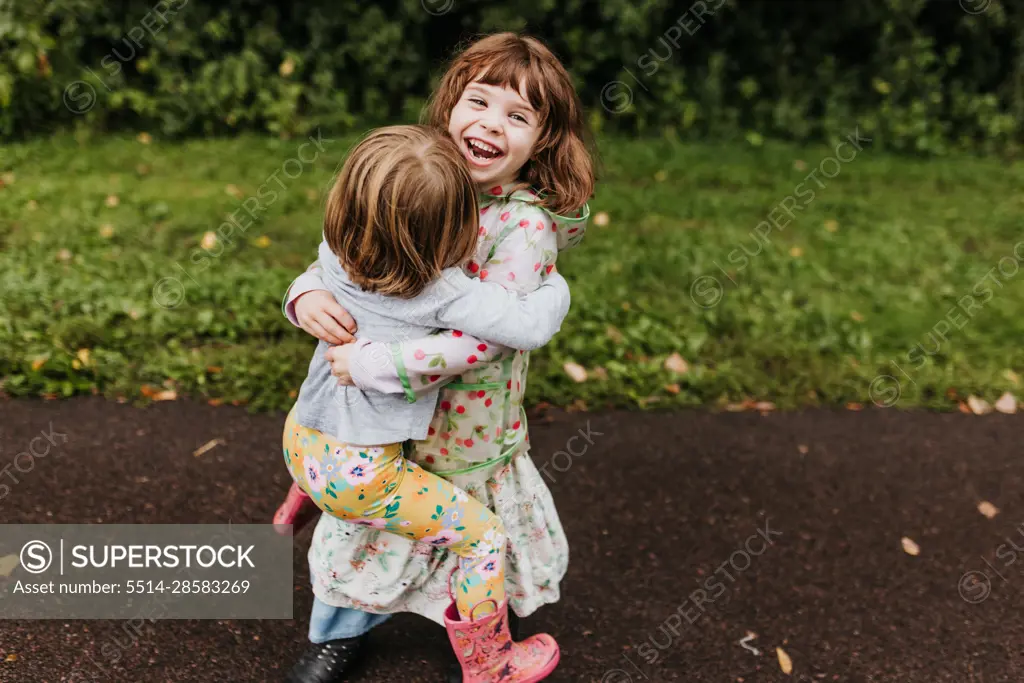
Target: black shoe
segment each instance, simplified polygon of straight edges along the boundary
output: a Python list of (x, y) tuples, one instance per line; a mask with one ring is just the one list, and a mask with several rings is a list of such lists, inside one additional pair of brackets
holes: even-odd
[(321, 644), (314, 644), (307, 650), (293, 667), (286, 680), (287, 683), (342, 683), (358, 663), (365, 648), (366, 634), (358, 637), (334, 640)]
[[(450, 663), (445, 677), (446, 683), (463, 683), (463, 677), (461, 665), (453, 650), (447, 650), (450, 659)], [(509, 608), (508, 615), (510, 637), (514, 641), (520, 641), (520, 618)]]

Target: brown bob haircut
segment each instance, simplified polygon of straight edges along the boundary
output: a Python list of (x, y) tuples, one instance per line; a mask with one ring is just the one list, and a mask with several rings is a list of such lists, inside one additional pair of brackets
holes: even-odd
[(565, 215), (578, 210), (592, 197), (595, 183), (592, 136), (585, 122), (581, 103), (566, 69), (552, 52), (536, 38), (508, 32), (484, 37), (473, 42), (453, 59), (425, 110), (424, 122), (447, 132), (451, 113), (468, 85), (474, 81), (498, 87), (508, 87), (518, 92), (525, 92), (527, 100), (541, 118), (541, 132), (531, 158), (524, 167), (519, 178), (521, 185), (534, 188), (541, 194), (543, 206), (553, 213)]
[(415, 297), (446, 268), (460, 265), (473, 256), (478, 238), (478, 207), (476, 190), (464, 159), (457, 146), (446, 133), (427, 126), (403, 125), (380, 128), (370, 133), (352, 149), (327, 199), (324, 222), (325, 239), (351, 279), (365, 290), (405, 298)]

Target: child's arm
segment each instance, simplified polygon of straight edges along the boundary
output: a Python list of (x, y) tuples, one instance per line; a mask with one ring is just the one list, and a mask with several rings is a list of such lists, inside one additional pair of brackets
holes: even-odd
[[(473, 337), (460, 331), (447, 330), (424, 338), (389, 344), (364, 340), (343, 348), (352, 352), (341, 372), (350, 372), (353, 383), (362, 389), (386, 393), (423, 393), (465, 372), (497, 358), (511, 350), (483, 339)], [(515, 229), (501, 242), (479, 271), (483, 280), (500, 282), (508, 289), (525, 293), (536, 290), (553, 270), (557, 252), (557, 237), (551, 229), (551, 220), (544, 212), (530, 207), (524, 207), (505, 224), (518, 226), (525, 219), (530, 229)]]
[(353, 335), (357, 328), (355, 321), (327, 289), (320, 276), (321, 268), (317, 259), (305, 271), (292, 282), (282, 302), (282, 311), (291, 323), (317, 338), (332, 344), (343, 344), (355, 341)]

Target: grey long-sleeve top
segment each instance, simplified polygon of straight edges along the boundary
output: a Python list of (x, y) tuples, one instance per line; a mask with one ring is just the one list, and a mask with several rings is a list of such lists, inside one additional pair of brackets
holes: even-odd
[[(524, 296), (505, 289), (501, 285), (470, 278), (459, 268), (448, 268), (417, 297), (406, 299), (367, 292), (351, 281), (327, 243), (323, 241), (318, 249), (324, 282), (333, 296), (355, 319), (358, 327), (357, 338), (363, 337), (378, 342), (395, 342), (418, 338), (442, 329), (457, 329), (477, 337), (516, 349), (531, 350), (544, 345), (557, 333), (570, 305), (569, 288), (563, 277), (554, 271), (536, 291)], [(436, 405), (438, 387), (411, 403), (405, 396), (364, 391), (354, 386), (340, 386), (331, 374), (330, 362), (324, 356), (330, 345), (320, 340), (297, 398), (297, 419), (299, 424), (334, 436), (349, 444), (378, 445), (425, 438)]]

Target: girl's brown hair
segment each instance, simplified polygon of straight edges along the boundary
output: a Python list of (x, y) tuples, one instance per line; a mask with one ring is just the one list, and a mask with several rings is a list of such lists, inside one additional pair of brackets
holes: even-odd
[(468, 85), (475, 80), (488, 85), (510, 88), (518, 92), (524, 83), (528, 101), (541, 117), (541, 132), (530, 160), (521, 171), (519, 181), (541, 193), (543, 206), (556, 214), (567, 214), (580, 208), (592, 197), (595, 181), (592, 136), (585, 122), (581, 103), (567, 71), (554, 54), (536, 38), (506, 32), (485, 37), (474, 42), (455, 57), (442, 78), (425, 111), (425, 122), (444, 131), (448, 130), (450, 115)]
[(472, 256), (477, 244), (478, 205), (476, 191), (466, 163), (458, 147), (447, 134), (426, 126), (405, 125), (380, 128), (367, 135), (350, 153), (326, 201), (324, 231), (326, 241), (352, 280), (366, 290), (406, 298), (416, 296), (446, 268), (460, 265)]

